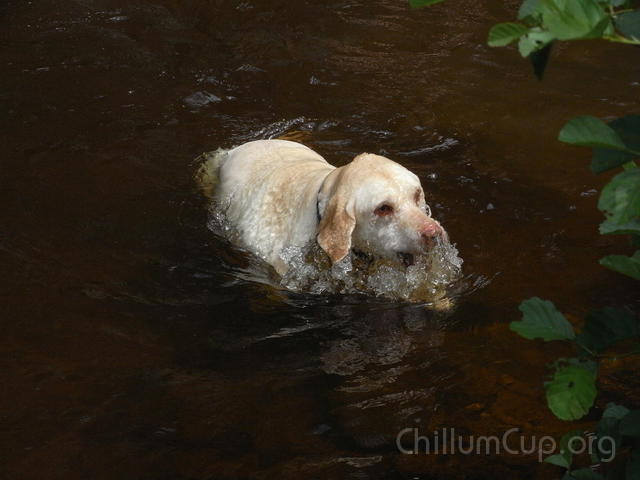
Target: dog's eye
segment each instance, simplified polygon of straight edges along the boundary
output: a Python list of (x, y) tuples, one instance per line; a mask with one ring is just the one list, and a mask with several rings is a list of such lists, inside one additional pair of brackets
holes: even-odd
[(379, 206), (374, 210), (374, 214), (378, 215), (379, 216), (384, 216), (389, 215), (393, 213), (393, 207), (388, 204), (383, 204)]
[(414, 196), (415, 203), (418, 205), (420, 204), (421, 194), (422, 193), (418, 190), (417, 190)]

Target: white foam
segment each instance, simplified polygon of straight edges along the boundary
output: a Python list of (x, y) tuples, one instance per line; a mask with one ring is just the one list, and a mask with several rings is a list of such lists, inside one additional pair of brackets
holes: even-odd
[(437, 243), (429, 254), (416, 256), (414, 265), (406, 267), (396, 260), (379, 259), (352, 252), (341, 261), (331, 265), (327, 256), (315, 242), (303, 248), (289, 247), (282, 255), (283, 260), (289, 265), (289, 269), (280, 282), (283, 287), (298, 292), (308, 292), (316, 294), (367, 294), (391, 299), (415, 302), (434, 303), (442, 302), (446, 297), (448, 287), (460, 277), (462, 261), (455, 246), (443, 241)]

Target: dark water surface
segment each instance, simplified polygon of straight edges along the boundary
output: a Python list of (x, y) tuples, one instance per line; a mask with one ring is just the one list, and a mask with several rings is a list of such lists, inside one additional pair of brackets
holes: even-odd
[[(516, 2), (452, 0), (423, 11), (411, 11), (403, 1), (138, 0), (12, 1), (0, 5), (0, 292), (3, 310), (0, 383), (0, 468), (10, 479), (460, 478), (550, 478), (560, 473), (554, 466), (538, 464), (535, 455), (401, 455), (394, 438), (402, 428), (418, 427), (424, 435), (445, 427), (467, 434), (492, 435), (517, 426), (526, 436), (558, 435), (572, 428), (546, 411), (542, 386), (546, 360), (571, 353), (565, 346), (522, 341), (507, 329), (522, 299), (534, 295), (553, 300), (574, 321), (591, 308), (611, 304), (639, 307), (633, 283), (596, 265), (600, 255), (626, 250), (624, 240), (597, 236), (596, 193), (606, 179), (588, 173), (588, 152), (556, 143), (557, 129), (574, 114), (617, 116), (639, 111), (640, 71), (637, 48), (595, 43), (566, 44), (556, 50), (545, 82), (537, 82), (514, 50), (486, 48), (485, 35), (491, 23), (514, 18)], [(258, 261), (232, 249), (206, 229), (206, 207), (192, 180), (198, 153), (293, 131), (335, 165), (363, 151), (386, 154), (420, 175), (436, 217), (443, 222), (465, 261), (464, 272), (477, 285), (461, 295), (453, 312), (436, 314), (419, 306), (359, 297), (328, 297), (288, 294), (247, 279)], [(599, 406), (638, 386), (638, 378), (624, 371), (603, 378)]]

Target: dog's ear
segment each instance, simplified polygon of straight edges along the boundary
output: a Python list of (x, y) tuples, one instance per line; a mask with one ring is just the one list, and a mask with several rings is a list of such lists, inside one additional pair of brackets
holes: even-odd
[(340, 261), (348, 254), (351, 248), (351, 238), (356, 222), (353, 206), (345, 196), (344, 193), (338, 191), (331, 195), (328, 201), (321, 201), (323, 213), (319, 226), (319, 232), (317, 238), (318, 243), (323, 250), (327, 253), (333, 263)]

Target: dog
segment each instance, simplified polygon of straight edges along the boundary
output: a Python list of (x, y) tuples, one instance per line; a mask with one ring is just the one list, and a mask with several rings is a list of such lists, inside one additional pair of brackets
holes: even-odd
[(428, 253), (438, 239), (447, 240), (447, 234), (440, 224), (431, 216), (419, 178), (401, 165), (385, 157), (367, 153), (358, 154), (348, 165), (336, 168), (313, 150), (299, 143), (286, 140), (259, 140), (246, 143), (227, 151), (220, 151), (203, 164), (198, 176), (201, 186), (221, 210), (242, 246), (266, 261), (282, 276), (290, 269), (283, 253), (289, 247), (304, 247), (315, 240), (333, 263), (341, 261), (352, 251), (396, 261), (406, 266), (413, 265), (415, 256)]

